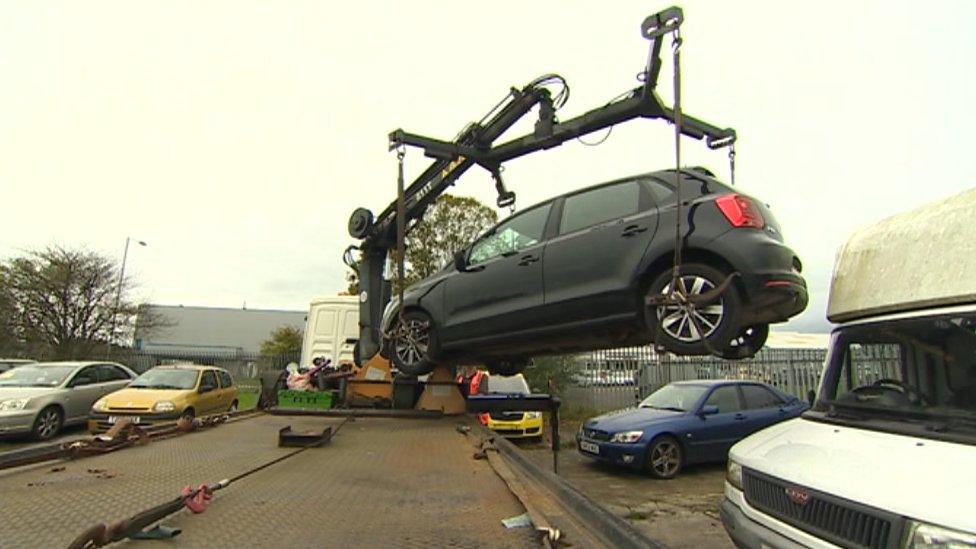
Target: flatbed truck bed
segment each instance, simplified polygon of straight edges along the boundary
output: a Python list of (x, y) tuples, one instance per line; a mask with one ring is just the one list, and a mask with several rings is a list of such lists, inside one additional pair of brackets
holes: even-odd
[[(483, 437), (478, 425), (467, 416), (435, 419), (298, 417), (258, 414), (205, 430), (78, 460), (41, 463), (0, 472), (0, 547), (65, 547), (90, 526), (121, 520), (177, 496), (184, 485), (196, 486), (235, 477), (295, 451), (277, 446), (278, 431), (288, 424), (295, 430), (339, 429), (331, 441), (259, 470), (215, 493), (213, 501), (202, 515), (180, 510), (161, 523), (183, 530), (166, 544), (187, 547), (369, 547), (539, 547), (541, 539), (532, 527), (505, 528), (501, 520), (525, 513), (527, 506), (539, 510), (575, 547), (608, 546), (650, 546), (654, 543), (613, 520), (608, 513), (595, 512), (565, 495), (567, 487), (545, 487), (553, 475), (526, 474), (519, 459), (504, 458), (505, 452), (492, 452), (491, 459), (474, 459)], [(124, 545), (145, 543), (129, 540)]]

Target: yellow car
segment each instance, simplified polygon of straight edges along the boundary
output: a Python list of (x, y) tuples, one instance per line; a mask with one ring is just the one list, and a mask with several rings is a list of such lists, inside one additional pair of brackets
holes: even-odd
[(88, 428), (91, 433), (103, 432), (124, 417), (139, 425), (151, 425), (155, 423), (171, 423), (184, 416), (191, 417), (212, 415), (237, 410), (238, 392), (229, 373), (217, 367), (187, 364), (185, 365), (159, 366), (151, 369), (140, 375), (125, 388), (109, 394), (95, 402), (88, 416)]
[[(514, 412), (494, 412), (481, 414), (479, 419), (488, 428), (508, 438), (541, 438), (543, 433), (543, 421), (541, 412)], [(476, 392), (482, 394), (498, 394), (527, 395), (531, 393), (528, 384), (521, 373), (514, 376), (485, 375), (480, 380)]]

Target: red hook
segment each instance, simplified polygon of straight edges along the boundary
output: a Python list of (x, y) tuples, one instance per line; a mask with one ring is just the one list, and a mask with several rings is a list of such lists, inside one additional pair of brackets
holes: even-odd
[(186, 497), (185, 502), (185, 506), (193, 513), (203, 513), (213, 498), (213, 492), (206, 484), (201, 484), (196, 491), (188, 485), (183, 487), (181, 492), (182, 496)]

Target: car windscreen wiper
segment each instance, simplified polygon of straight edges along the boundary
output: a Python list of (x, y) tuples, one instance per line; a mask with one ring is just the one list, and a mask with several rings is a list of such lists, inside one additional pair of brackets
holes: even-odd
[(648, 405), (640, 407), (644, 408), (648, 408), (661, 410), (665, 410), (679, 412), (683, 412), (687, 411), (679, 407), (669, 406), (659, 406)]

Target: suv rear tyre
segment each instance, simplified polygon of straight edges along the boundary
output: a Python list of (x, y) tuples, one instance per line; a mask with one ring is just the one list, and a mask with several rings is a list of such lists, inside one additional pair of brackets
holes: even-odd
[[(691, 318), (691, 314), (677, 305), (645, 307), (645, 317), (656, 343), (662, 346), (668, 351), (683, 355), (706, 355), (710, 354)], [(742, 303), (735, 286), (730, 286), (717, 301), (697, 309), (693, 313), (704, 333), (704, 338), (715, 351), (722, 352), (739, 331), (736, 320), (742, 312)], [(699, 294), (713, 289), (722, 283), (727, 275), (714, 267), (697, 263), (682, 265), (680, 281), (687, 295)], [(672, 269), (668, 269), (654, 280), (648, 288), (647, 297), (664, 295), (669, 291), (672, 280)]]
[(432, 372), (436, 364), (432, 359), (437, 347), (437, 335), (433, 322), (427, 314), (419, 311), (409, 311), (394, 320), (391, 331), (392, 337), (388, 340), (386, 353), (397, 369), (406, 374), (419, 376)]

